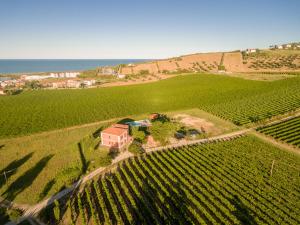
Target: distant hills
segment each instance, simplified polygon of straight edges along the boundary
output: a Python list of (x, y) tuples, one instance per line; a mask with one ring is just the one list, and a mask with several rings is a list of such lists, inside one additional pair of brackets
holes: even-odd
[(135, 64), (121, 65), (117, 68), (119, 74), (123, 74), (128, 75), (133, 74), (137, 75), (150, 74), (171, 74), (197, 72), (273, 72), (300, 72), (300, 47), (299, 43), (290, 43), (292, 44), (276, 45), (270, 46), (270, 49), (247, 49), (243, 51), (224, 52), (204, 53), (191, 54), (172, 58)]

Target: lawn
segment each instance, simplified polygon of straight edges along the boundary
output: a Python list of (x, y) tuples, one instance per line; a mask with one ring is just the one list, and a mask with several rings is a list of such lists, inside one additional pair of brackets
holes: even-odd
[(271, 82), (255, 81), (216, 75), (195, 74), (197, 75), (179, 76), (153, 83), (118, 87), (113, 87), (78, 90), (46, 90), (28, 91), (16, 96), (0, 96), (0, 137), (19, 136), (83, 124), (114, 118), (153, 112), (170, 111), (194, 108), (199, 108), (240, 125), (254, 122), (296, 109), (300, 107), (300, 77)]
[[(93, 149), (99, 142), (99, 138), (94, 138), (91, 134), (96, 133), (102, 127), (107, 126), (107, 123), (100, 123), (79, 127), (71, 129), (65, 129), (22, 137), (0, 140), (0, 156), (1, 160), (0, 165), (0, 193), (2, 196), (20, 203), (35, 203), (46, 197), (55, 193), (65, 185), (67, 185), (79, 176), (97, 167), (110, 164), (111, 158), (108, 154), (108, 150), (100, 148)], [(7, 173), (8, 182), (6, 183), (3, 174), (4, 171), (12, 171)]]

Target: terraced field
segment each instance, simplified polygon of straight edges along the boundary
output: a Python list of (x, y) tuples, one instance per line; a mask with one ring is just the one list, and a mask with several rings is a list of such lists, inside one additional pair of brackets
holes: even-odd
[(277, 140), (282, 141), (295, 146), (300, 147), (300, 116), (293, 118), (282, 122), (263, 127), (257, 129), (258, 131), (274, 138)]
[(100, 88), (81, 90), (44, 90), (30, 91), (14, 96), (0, 96), (0, 138), (24, 135), (94, 122), (115, 118), (154, 112), (172, 111), (184, 109), (198, 108), (234, 122), (239, 125), (255, 122), (279, 114), (300, 108), (300, 77), (293, 78), (271, 82), (254, 81), (217, 75), (200, 74), (177, 77), (153, 83), (118, 87)]
[[(56, 215), (45, 219), (53, 224), (61, 220), (66, 224), (176, 224), (300, 224), (300, 182), (299, 178), (300, 162), (299, 156), (278, 149), (251, 136), (247, 136), (228, 142), (223, 142), (192, 146), (158, 152), (129, 159), (121, 164), (115, 171), (107, 174), (97, 181), (85, 187), (84, 191), (78, 194), (69, 200), (66, 207), (61, 203), (60, 210), (61, 214), (57, 216), (58, 206), (54, 208)], [(270, 169), (274, 159), (275, 164), (271, 176)]]

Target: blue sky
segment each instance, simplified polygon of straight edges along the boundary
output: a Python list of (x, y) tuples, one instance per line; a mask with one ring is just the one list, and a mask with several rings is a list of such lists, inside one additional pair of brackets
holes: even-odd
[(23, 58), (27, 59), (38, 58), (125, 58), (164, 58), (184, 54), (200, 52), (233, 50), (254, 47), (264, 48), (272, 44), (300, 41), (300, 0), (253, 0), (249, 1), (237, 0), (212, 0), (208, 1), (198, 0), (153, 0), (149, 1), (117, 0), (104, 1), (98, 0), (0, 0), (0, 58)]

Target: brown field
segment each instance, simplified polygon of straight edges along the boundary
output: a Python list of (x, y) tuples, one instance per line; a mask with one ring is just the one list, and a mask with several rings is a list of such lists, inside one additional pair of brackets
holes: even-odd
[[(259, 54), (255, 53), (243, 57), (241, 52), (225, 52), (223, 63), (227, 72), (246, 72), (287, 72), (300, 71), (300, 51), (294, 50), (295, 51), (279, 50), (277, 51), (263, 50)], [(148, 71), (149, 74), (155, 75), (159, 75), (163, 73), (198, 72), (218, 72), (218, 67), (220, 64), (223, 52), (218, 52), (216, 53), (200, 53), (188, 55), (150, 62), (136, 64), (131, 66), (126, 66), (121, 69), (121, 73), (128, 75), (133, 74), (137, 75), (141, 73), (141, 71)]]
[(224, 58), (224, 60), (223, 64), (225, 67), (227, 71), (236, 72), (244, 72), (245, 70), (244, 66), (243, 65), (243, 61), (242, 54), (239, 52), (233, 52), (231, 53), (225, 53)]

